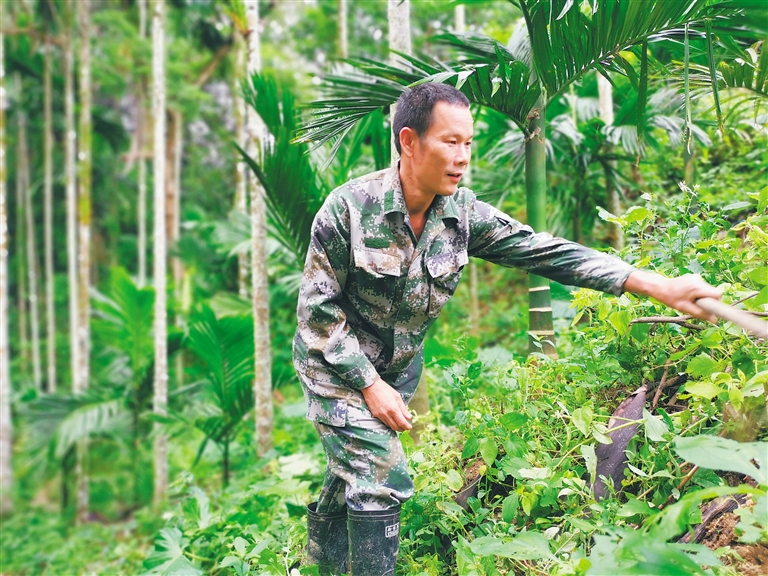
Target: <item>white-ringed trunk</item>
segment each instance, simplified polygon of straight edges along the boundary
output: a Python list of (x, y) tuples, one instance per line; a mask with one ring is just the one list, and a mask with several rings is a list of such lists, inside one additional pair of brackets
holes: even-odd
[(12, 456), (12, 437), (13, 433), (11, 413), (11, 387), (9, 361), (9, 286), (8, 259), (9, 251), (6, 168), (7, 143), (6, 138), (6, 100), (4, 50), (5, 6), (0, 2), (0, 517), (10, 514), (13, 509), (12, 491), (13, 487)]
[[(265, 193), (257, 178), (251, 173), (249, 178), (251, 209), (252, 249), (251, 261), (252, 283), (252, 298), (254, 321), (255, 367), (254, 392), (255, 400), (255, 441), (258, 457), (264, 456), (272, 447), (273, 411), (272, 398), (270, 334), (269, 329), (269, 296), (267, 271), (266, 230), (266, 212)], [(248, 77), (261, 71), (260, 34), (258, 0), (247, 0), (244, 2), (246, 14), (247, 67)], [(249, 138), (248, 154), (257, 159), (263, 134), (263, 125), (255, 110), (249, 107), (247, 123)]]
[[(244, 151), (248, 146), (248, 134), (245, 120), (247, 112), (245, 102), (241, 95), (240, 78), (247, 73), (247, 45), (241, 36), (237, 35), (235, 39), (236, 46), (234, 83), (232, 88), (235, 101), (234, 111), (235, 127), (235, 137), (238, 144)], [(248, 190), (246, 165), (242, 160), (237, 159), (235, 179), (236, 183), (234, 209), (243, 214), (247, 214), (247, 202)], [(238, 293), (241, 298), (248, 298), (249, 273), (248, 253), (238, 253)]]
[(26, 255), (27, 259), (28, 301), (29, 302), (33, 384), (39, 391), (42, 381), (42, 368), (40, 352), (40, 335), (38, 291), (37, 279), (38, 275), (37, 246), (32, 198), (33, 190), (31, 184), (29, 160), (29, 152), (27, 140), (27, 118), (22, 101), (23, 93), (23, 87), (20, 74), (15, 72), (14, 77), (18, 102), (17, 121), (18, 134), (17, 139), (17, 178), (20, 183), (24, 202)]
[(78, 339), (79, 328), (78, 303), (77, 236), (77, 209), (76, 154), (77, 137), (75, 126), (74, 65), (74, 53), (71, 35), (67, 33), (63, 52), (65, 84), (64, 104), (65, 114), (65, 148), (64, 152), (66, 213), (67, 261), (69, 317), (71, 385), (72, 392), (77, 392), (77, 384), (80, 380), (79, 371), (80, 365)]
[(56, 353), (55, 340), (56, 334), (55, 311), (55, 296), (53, 250), (53, 141), (52, 94), (51, 69), (53, 45), (46, 45), (44, 56), (44, 242), (46, 307), (47, 371), (47, 390), (50, 394), (56, 390)]
[[(154, 228), (153, 241), (153, 279), (155, 291), (154, 324), (154, 336), (155, 352), (153, 410), (157, 415), (165, 415), (167, 411), (167, 386), (168, 382), (167, 359), (166, 263), (166, 189), (165, 165), (166, 119), (164, 8), (164, 0), (153, 0), (152, 35), (153, 48), (152, 63), (152, 110), (154, 126), (153, 143)], [(167, 439), (160, 424), (154, 423), (154, 501), (156, 505), (164, 499), (168, 481), (167, 452)]]
[[(603, 75), (597, 72), (598, 97), (598, 101), (601, 118), (607, 127), (612, 126), (614, 122), (613, 100), (612, 93), (612, 85)], [(621, 214), (621, 210), (619, 191), (609, 176), (609, 170), (606, 170), (606, 184), (607, 206), (608, 211), (617, 216)], [(623, 230), (617, 223), (609, 223), (609, 237), (610, 245), (616, 249), (621, 249), (624, 244)], [(616, 161), (611, 161), (610, 165), (615, 171), (616, 165)], [(609, 152), (611, 147), (608, 147)]]
[[(92, 205), (91, 194), (92, 172), (92, 102), (90, 36), (90, 3), (78, 2), (77, 9), (80, 42), (79, 49), (79, 93), (80, 105), (78, 151), (78, 327), (79, 369), (75, 392), (79, 393), (88, 388), (90, 373), (90, 310)], [(87, 521), (89, 495), (86, 457), (87, 445), (86, 441), (78, 442), (76, 469), (76, 517), (79, 524)]]
[(339, 32), (338, 36), (339, 44), (339, 56), (344, 59), (348, 58), (348, 14), (349, 0), (338, 0), (339, 8)]
[[(402, 58), (396, 55), (393, 51), (408, 54), (412, 53), (410, 26), (410, 0), (388, 0), (388, 45), (390, 50), (389, 61), (390, 65), (403, 68), (405, 63)], [(395, 136), (393, 132), (391, 136), (391, 159), (393, 165), (400, 159), (395, 145)], [(394, 118), (396, 109), (396, 105), (391, 106), (390, 120), (392, 125)]]
[[(145, 121), (145, 91), (144, 77), (140, 78), (137, 92), (138, 104), (137, 136), (139, 153), (138, 158), (138, 206), (137, 210), (138, 228), (138, 239), (137, 243), (138, 257), (138, 285), (141, 289), (146, 285), (147, 267), (146, 255), (147, 249), (147, 176), (144, 141)], [(138, 0), (139, 18), (139, 36), (142, 40), (146, 38), (147, 32), (147, 0)]]

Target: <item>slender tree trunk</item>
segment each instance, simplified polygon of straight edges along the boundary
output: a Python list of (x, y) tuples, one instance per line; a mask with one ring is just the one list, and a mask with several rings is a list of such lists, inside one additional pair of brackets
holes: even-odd
[[(240, 80), (240, 75), (246, 73), (247, 49), (246, 43), (241, 36), (237, 35), (235, 40), (236, 44), (236, 72), (234, 76), (233, 91), (235, 102), (234, 113), (236, 138), (239, 146), (245, 150), (248, 145), (248, 134), (245, 121), (246, 115), (246, 107), (245, 102), (241, 95)], [(243, 214), (247, 214), (247, 176), (245, 163), (239, 159), (236, 163), (236, 184), (234, 209)], [(238, 253), (238, 293), (241, 298), (248, 298), (248, 276), (249, 270), (247, 253)]]
[[(91, 195), (92, 167), (92, 101), (90, 49), (90, 22), (89, 3), (79, 1), (77, 8), (80, 38), (79, 53), (80, 66), (79, 71), (79, 92), (80, 106), (78, 152), (78, 319), (78, 355), (80, 363), (75, 393), (79, 393), (88, 388), (90, 373), (90, 317), (91, 249), (92, 204)], [(83, 441), (78, 444), (75, 476), (77, 485), (76, 494), (76, 518), (79, 523), (87, 521), (89, 493), (86, 460), (87, 443)]]
[(338, 37), (339, 44), (338, 46), (339, 56), (343, 59), (348, 58), (349, 51), (348, 48), (348, 0), (338, 0), (339, 10), (339, 19), (338, 24), (339, 28)]
[(37, 254), (37, 248), (32, 197), (33, 191), (31, 184), (29, 161), (29, 151), (27, 141), (27, 120), (23, 102), (23, 87), (20, 74), (15, 72), (14, 77), (18, 101), (17, 122), (18, 133), (17, 142), (17, 178), (21, 185), (21, 191), (24, 203), (26, 254), (27, 259), (28, 303), (29, 301), (33, 385), (40, 390), (42, 379), (42, 368), (40, 352), (40, 333), (37, 277), (38, 273)]
[(230, 440), (225, 438), (223, 449), (223, 487), (225, 488), (229, 485), (230, 469), (229, 450)]
[(52, 64), (53, 47), (50, 43), (46, 48), (44, 55), (44, 244), (45, 266), (47, 354), (47, 391), (51, 393), (56, 391), (56, 340), (54, 268), (53, 255), (53, 136), (51, 68)]
[(457, 4), (455, 8), (454, 14), (455, 26), (455, 30), (457, 34), (462, 34), (466, 33), (466, 12), (464, 4)]
[[(147, 177), (144, 140), (145, 122), (145, 84), (143, 76), (139, 81), (137, 98), (139, 102), (138, 111), (137, 136), (139, 153), (138, 168), (138, 284), (141, 289), (146, 285), (147, 265), (146, 257), (147, 253), (147, 211), (146, 207), (147, 195)], [(147, 35), (147, 0), (138, 0), (139, 16), (139, 37), (143, 40)]]
[[(269, 299), (266, 242), (266, 208), (264, 191), (255, 175), (249, 174), (251, 210), (252, 251), (251, 263), (252, 283), (252, 297), (254, 322), (255, 366), (254, 394), (255, 398), (255, 441), (258, 457), (266, 454), (272, 447), (273, 412), (272, 397), (270, 338), (269, 325)], [(260, 38), (258, 0), (245, 0), (245, 5), (247, 30), (246, 35), (248, 55), (247, 62), (248, 77), (261, 71)], [(252, 157), (256, 156), (263, 133), (263, 125), (255, 111), (249, 107), (247, 123), (249, 136), (248, 152)]]
[[(468, 264), (469, 282), (470, 301), (469, 312), (469, 331), (472, 336), (478, 337), (480, 332), (480, 311), (478, 289), (478, 266), (475, 259), (470, 259)], [(466, 13), (464, 4), (457, 4), (454, 10), (454, 26), (456, 34), (464, 34), (466, 31)], [(472, 166), (471, 164), (466, 167), (463, 180), (463, 184), (470, 188), (472, 184)]]
[(25, 228), (24, 217), (24, 185), (19, 164), (21, 157), (17, 155), (15, 187), (16, 211), (16, 225), (15, 229), (16, 243), (17, 308), (20, 357), (20, 364), (22, 380), (26, 380), (29, 376), (30, 360), (29, 332), (27, 305), (27, 284), (25, 255), (28, 248), (24, 239)]
[(81, 380), (80, 371), (80, 351), (78, 343), (79, 326), (78, 305), (77, 236), (77, 222), (76, 153), (77, 137), (75, 127), (74, 78), (74, 58), (73, 45), (70, 34), (72, 30), (68, 30), (65, 36), (63, 53), (64, 59), (65, 91), (64, 99), (65, 117), (65, 160), (66, 219), (68, 288), (70, 347), (71, 386), (73, 393), (78, 391), (78, 384)]
[[(601, 74), (597, 72), (598, 95), (598, 99), (600, 111), (600, 116), (606, 126), (613, 126), (614, 120), (612, 86), (608, 80)], [(606, 181), (607, 208), (610, 213), (618, 216), (622, 212), (619, 191), (613, 179), (610, 175), (611, 169), (615, 172), (616, 166), (616, 161), (611, 161), (605, 175)], [(624, 244), (623, 229), (617, 223), (609, 223), (609, 242), (612, 247), (616, 249), (621, 249)], [(612, 150), (612, 146), (606, 144), (606, 151), (610, 153)]]
[[(167, 358), (166, 264), (166, 193), (165, 188), (166, 178), (165, 151), (166, 113), (165, 68), (164, 0), (153, 0), (152, 38), (153, 42), (152, 73), (152, 105), (154, 125), (153, 147), (154, 153), (153, 167), (154, 203), (153, 276), (155, 290), (154, 329), (155, 354), (153, 410), (157, 415), (165, 415), (167, 411), (167, 385), (168, 381)], [(168, 477), (167, 452), (167, 439), (160, 424), (154, 423), (154, 501), (156, 505), (163, 500), (167, 489)]]
[[(173, 141), (172, 156), (173, 160), (172, 179), (172, 217), (170, 221), (171, 228), (169, 236), (171, 245), (176, 246), (180, 238), (181, 174), (183, 154), (183, 114), (179, 111), (174, 111), (170, 114), (173, 119)], [(178, 303), (182, 300), (182, 282), (184, 271), (182, 260), (175, 256), (171, 261), (172, 269), (174, 292)], [(175, 371), (177, 386), (183, 386), (184, 366), (184, 351), (180, 350), (175, 356)], [(176, 314), (175, 319), (176, 326), (181, 328), (183, 323), (181, 314)]]
[[(407, 54), (412, 54), (411, 38), (410, 31), (410, 0), (388, 0), (388, 43), (390, 51), (389, 60), (390, 65), (402, 68), (405, 63), (402, 58), (396, 55), (394, 51)], [(392, 132), (391, 139), (391, 158), (393, 166), (399, 158), (395, 144), (395, 136)], [(396, 110), (396, 105), (391, 105), (390, 117), (393, 121)]]
[(9, 289), (8, 256), (9, 252), (6, 167), (7, 142), (6, 137), (6, 102), (4, 52), (5, 6), (0, 2), (0, 518), (9, 514), (13, 511), (12, 436), (11, 393), (9, 339)]
[[(546, 160), (545, 137), (545, 110), (541, 97), (528, 117), (531, 134), (525, 145), (525, 172), (528, 224), (537, 232), (544, 231), (546, 227)], [(553, 326), (549, 281), (542, 277), (531, 274), (529, 278), (529, 352), (542, 352), (553, 357), (557, 356)]]
[(684, 144), (683, 156), (684, 158), (684, 181), (688, 187), (693, 188), (695, 177), (695, 148), (693, 138), (688, 145)]

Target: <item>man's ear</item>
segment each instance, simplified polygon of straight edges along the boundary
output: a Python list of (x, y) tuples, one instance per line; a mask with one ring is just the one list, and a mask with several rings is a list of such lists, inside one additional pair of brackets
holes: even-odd
[(415, 142), (418, 138), (418, 136), (412, 128), (408, 127), (404, 127), (399, 131), (399, 136), (401, 148), (401, 156), (413, 157), (414, 152), (414, 146)]

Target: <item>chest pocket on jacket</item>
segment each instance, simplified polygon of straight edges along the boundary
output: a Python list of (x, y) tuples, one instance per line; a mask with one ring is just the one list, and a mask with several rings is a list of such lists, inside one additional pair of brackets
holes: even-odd
[(442, 253), (426, 258), (426, 265), (430, 280), (428, 315), (433, 318), (437, 317), (440, 311), (454, 293), (461, 276), (463, 268), (468, 262), (468, 255), (466, 251), (455, 253)]
[[(401, 275), (401, 257), (375, 249), (355, 248), (353, 252), (356, 270), (356, 282), (357, 286), (356, 295), (366, 303), (370, 305), (374, 316), (388, 313), (392, 307), (396, 281)], [(366, 315), (366, 310), (360, 310)]]

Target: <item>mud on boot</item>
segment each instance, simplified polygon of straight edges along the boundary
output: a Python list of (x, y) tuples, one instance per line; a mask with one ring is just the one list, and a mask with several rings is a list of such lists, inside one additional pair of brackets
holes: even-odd
[(313, 502), (307, 506), (307, 533), (308, 537), (307, 550), (307, 565), (318, 564), (320, 576), (340, 576), (348, 573), (348, 563), (347, 510), (334, 514), (321, 514), (316, 511), (317, 502)]
[(348, 511), (349, 557), (350, 576), (394, 576), (399, 547), (400, 523), (400, 505), (395, 508), (381, 511)]

